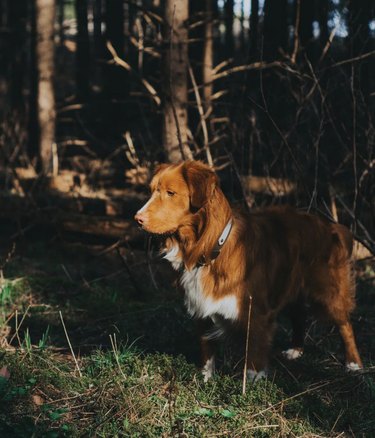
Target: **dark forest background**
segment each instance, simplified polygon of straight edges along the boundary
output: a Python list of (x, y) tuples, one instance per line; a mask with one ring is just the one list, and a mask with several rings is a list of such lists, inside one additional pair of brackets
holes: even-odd
[[(0, 437), (118, 437), (219, 437), (373, 437), (375, 428), (375, 218), (375, 0), (0, 0)], [(165, 161), (175, 162), (188, 158), (202, 159), (217, 170), (226, 196), (244, 210), (286, 202), (348, 225), (356, 237), (354, 256), (357, 307), (351, 318), (365, 370), (345, 373), (338, 331), (309, 318), (304, 357), (287, 362), (281, 353), (289, 343), (291, 328), (281, 314), (268, 379), (258, 383), (247, 382), (246, 394), (242, 394), (242, 347), (231, 337), (219, 347), (216, 376), (205, 385), (198, 369), (199, 346), (193, 321), (187, 314), (174, 274), (158, 254), (157, 243), (139, 230), (133, 216), (148, 197), (148, 182), (156, 164)]]
[[(93, 234), (103, 234), (103, 223), (112, 237), (125, 232), (131, 235), (131, 225), (121, 221), (135, 213), (132, 202), (141, 192), (155, 162), (193, 158), (205, 160), (219, 171), (225, 191), (233, 200), (251, 207), (287, 201), (340, 221), (350, 226), (360, 241), (373, 252), (375, 248), (374, 112), (375, 98), (375, 8), (372, 0), (137, 0), (0, 0), (0, 187), (3, 199), (2, 216), (16, 220), (19, 233), (33, 221), (55, 221), (63, 209), (63, 226), (86, 233), (89, 221)], [(51, 208), (58, 208), (59, 214), (51, 215)], [(69, 211), (82, 217), (68, 217)]]

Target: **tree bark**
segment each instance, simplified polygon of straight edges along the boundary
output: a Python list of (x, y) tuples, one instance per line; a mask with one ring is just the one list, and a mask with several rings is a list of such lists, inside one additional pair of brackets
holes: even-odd
[(206, 0), (205, 27), (204, 45), (203, 52), (203, 64), (202, 71), (203, 83), (206, 84), (203, 91), (205, 111), (207, 112), (211, 105), (211, 99), (213, 87), (212, 81), (213, 59), (213, 15), (212, 0)]
[(21, 115), (23, 111), (23, 96), (25, 77), (25, 68), (24, 61), (26, 57), (25, 39), (26, 41), (27, 2), (24, 0), (20, 0), (16, 2), (10, 0), (8, 7), (10, 33), (11, 39), (10, 38), (9, 54), (10, 58), (9, 61), (10, 67), (9, 76), (11, 87), (11, 102), (13, 109), (20, 112)]
[(249, 34), (250, 46), (250, 61), (254, 61), (258, 59), (259, 56), (258, 37), (259, 11), (259, 0), (251, 0), (250, 24)]
[(298, 35), (299, 33), (300, 46), (304, 51), (309, 59), (313, 61), (312, 39), (313, 41), (313, 26), (312, 26), (314, 18), (314, 6), (315, 6), (313, 1), (306, 1), (300, 0), (300, 13), (299, 26)]
[(225, 0), (224, 9), (225, 34), (225, 40), (226, 50), (228, 57), (233, 57), (234, 47), (233, 23), (234, 19), (234, 0)]
[(192, 157), (188, 144), (187, 134), (188, 130), (187, 104), (188, 92), (187, 68), (188, 62), (188, 31), (186, 25), (186, 21), (188, 18), (188, 0), (181, 0), (177, 2), (174, 0), (165, 0), (165, 7), (166, 37), (167, 45), (165, 53), (164, 66), (165, 70), (164, 93), (165, 97), (163, 111), (163, 139), (165, 151), (170, 162), (177, 162), (183, 159), (187, 159)]
[[(125, 18), (124, 9), (124, 4), (123, 0), (106, 0), (106, 36), (105, 34), (106, 40), (110, 41), (117, 53), (121, 58), (124, 57), (124, 49), (125, 45), (124, 34), (124, 22)], [(129, 93), (129, 75), (127, 71), (115, 65), (107, 65), (105, 67), (105, 88), (109, 97), (117, 97), (126, 98)], [(106, 50), (108, 58), (111, 59), (110, 53)]]
[(58, 0), (58, 12), (57, 10), (58, 18), (58, 24), (59, 42), (59, 46), (63, 46), (65, 39), (64, 22), (64, 18), (65, 0)]
[(88, 7), (87, 0), (75, 0), (77, 27), (77, 49), (75, 54), (76, 58), (76, 84), (77, 90), (76, 92), (78, 100), (84, 101), (89, 97), (90, 67), (90, 49), (88, 27)]
[[(189, 60), (194, 69), (195, 78), (198, 84), (203, 83), (203, 69), (202, 65), (204, 56), (205, 32), (205, 14), (206, 0), (189, 0), (189, 22), (192, 26), (189, 29), (189, 39), (188, 52)], [(195, 24), (199, 23), (199, 25)]]
[[(349, 18), (348, 22), (349, 26), (349, 34), (348, 38), (349, 42), (349, 48), (350, 56), (353, 57), (359, 56), (371, 50), (371, 43), (369, 25), (370, 18), (372, 14), (372, 7), (373, 9), (372, 0), (350, 0), (348, 5), (349, 13)], [(354, 71), (358, 73), (357, 83), (355, 85), (355, 89), (361, 92), (365, 101), (368, 101), (370, 93), (370, 83), (371, 79), (370, 74), (370, 62), (368, 58), (357, 65), (354, 65)]]
[(29, 11), (30, 21), (29, 62), (29, 85), (28, 108), (28, 156), (33, 159), (39, 156), (39, 127), (37, 107), (38, 107), (38, 79), (37, 60), (36, 49), (37, 45), (36, 14), (36, 7), (35, 2), (31, 2)]
[(265, 0), (264, 9), (264, 60), (274, 60), (280, 57), (281, 50), (285, 51), (287, 46), (287, 0)]
[(318, 0), (318, 18), (320, 30), (319, 40), (321, 49), (325, 49), (324, 48), (328, 41), (329, 36), (328, 25), (328, 11), (329, 7), (328, 0)]
[(53, 83), (53, 79), (55, 70), (54, 53), (54, 26), (56, 10), (56, 5), (55, 0), (36, 0), (36, 28), (37, 32), (36, 45), (36, 49), (38, 80), (37, 108), (39, 128), (39, 152), (43, 173), (48, 176), (52, 171), (52, 150), (55, 138), (55, 121), (56, 117), (55, 104), (55, 96)]
[(94, 52), (97, 59), (101, 58), (103, 55), (104, 47), (102, 33), (102, 25), (103, 15), (102, 0), (94, 0), (93, 9), (93, 20)]

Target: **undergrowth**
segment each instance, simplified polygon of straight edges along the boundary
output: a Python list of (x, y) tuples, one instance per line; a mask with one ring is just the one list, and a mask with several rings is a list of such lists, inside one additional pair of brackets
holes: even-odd
[[(280, 351), (285, 345), (290, 330), (282, 320), (275, 345), (268, 379), (254, 384), (249, 381), (246, 394), (242, 395), (241, 366), (237, 366), (229, 348), (222, 349), (218, 372), (209, 383), (204, 383), (197, 366), (199, 353), (192, 322), (185, 314), (178, 291), (159, 282), (158, 274), (165, 268), (158, 265), (153, 266), (155, 277), (152, 282), (146, 274), (150, 267), (138, 265), (131, 282), (127, 270), (118, 269), (117, 261), (90, 255), (84, 250), (63, 251), (39, 244), (31, 246), (5, 268), (0, 298), (3, 340), (0, 361), (0, 437), (48, 437), (73, 436), (106, 437), (204, 437), (218, 436), (241, 437), (297, 437), (375, 436), (375, 374), (372, 368), (375, 320), (371, 309), (375, 296), (371, 268), (364, 268), (365, 274), (359, 284), (359, 306), (353, 319), (361, 352), (367, 369), (363, 373), (347, 374), (341, 363), (342, 353), (337, 332), (311, 324), (307, 339), (308, 343), (305, 356), (292, 364), (281, 358)], [(61, 310), (69, 337), (64, 332), (59, 315)]]

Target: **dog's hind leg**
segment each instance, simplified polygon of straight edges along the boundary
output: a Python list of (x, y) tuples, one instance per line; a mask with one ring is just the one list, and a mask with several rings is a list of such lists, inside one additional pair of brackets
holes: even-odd
[(306, 311), (305, 304), (303, 299), (298, 299), (289, 306), (289, 317), (291, 322), (292, 328), (292, 340), (291, 347), (286, 350), (282, 352), (283, 356), (289, 360), (293, 360), (297, 359), (303, 355), (304, 347), (304, 342), (306, 326)]
[(352, 325), (350, 321), (350, 315), (355, 306), (354, 296), (355, 292), (350, 263), (344, 263), (335, 267), (331, 267), (331, 275), (332, 281), (323, 294), (320, 295), (320, 302), (329, 318), (336, 324), (338, 328), (343, 341), (345, 350), (346, 368), (351, 371), (359, 370), (363, 367), (357, 348), (353, 331)]
[(346, 360), (346, 367), (348, 371), (355, 371), (363, 367), (357, 348), (354, 336), (353, 328), (349, 320), (339, 325), (339, 330), (344, 343)]

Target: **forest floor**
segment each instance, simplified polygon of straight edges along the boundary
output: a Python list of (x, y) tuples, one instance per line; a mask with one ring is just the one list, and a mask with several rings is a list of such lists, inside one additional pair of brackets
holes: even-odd
[[(374, 265), (367, 263), (358, 266), (358, 307), (353, 316), (359, 347), (366, 367), (365, 371), (351, 374), (344, 371), (341, 343), (336, 330), (312, 321), (308, 332), (306, 354), (294, 363), (285, 362), (280, 353), (286, 346), (290, 331), (287, 322), (281, 319), (273, 351), (269, 378), (256, 384), (248, 383), (246, 394), (242, 395), (242, 370), (229, 346), (223, 346), (217, 374), (209, 383), (204, 383), (198, 369), (199, 346), (195, 339), (194, 324), (184, 310), (181, 296), (164, 262), (154, 257), (147, 260), (143, 251), (123, 247), (119, 253), (94, 244), (77, 244), (52, 235), (40, 237), (35, 235), (20, 242), (4, 268), (0, 296), (0, 323), (2, 346), (0, 352), (0, 437), (50, 437), (71, 436), (104, 437), (124, 436), (135, 437), (198, 437), (207, 436), (252, 437), (375, 436), (375, 282)], [(69, 342), (75, 355), (75, 362)]]

